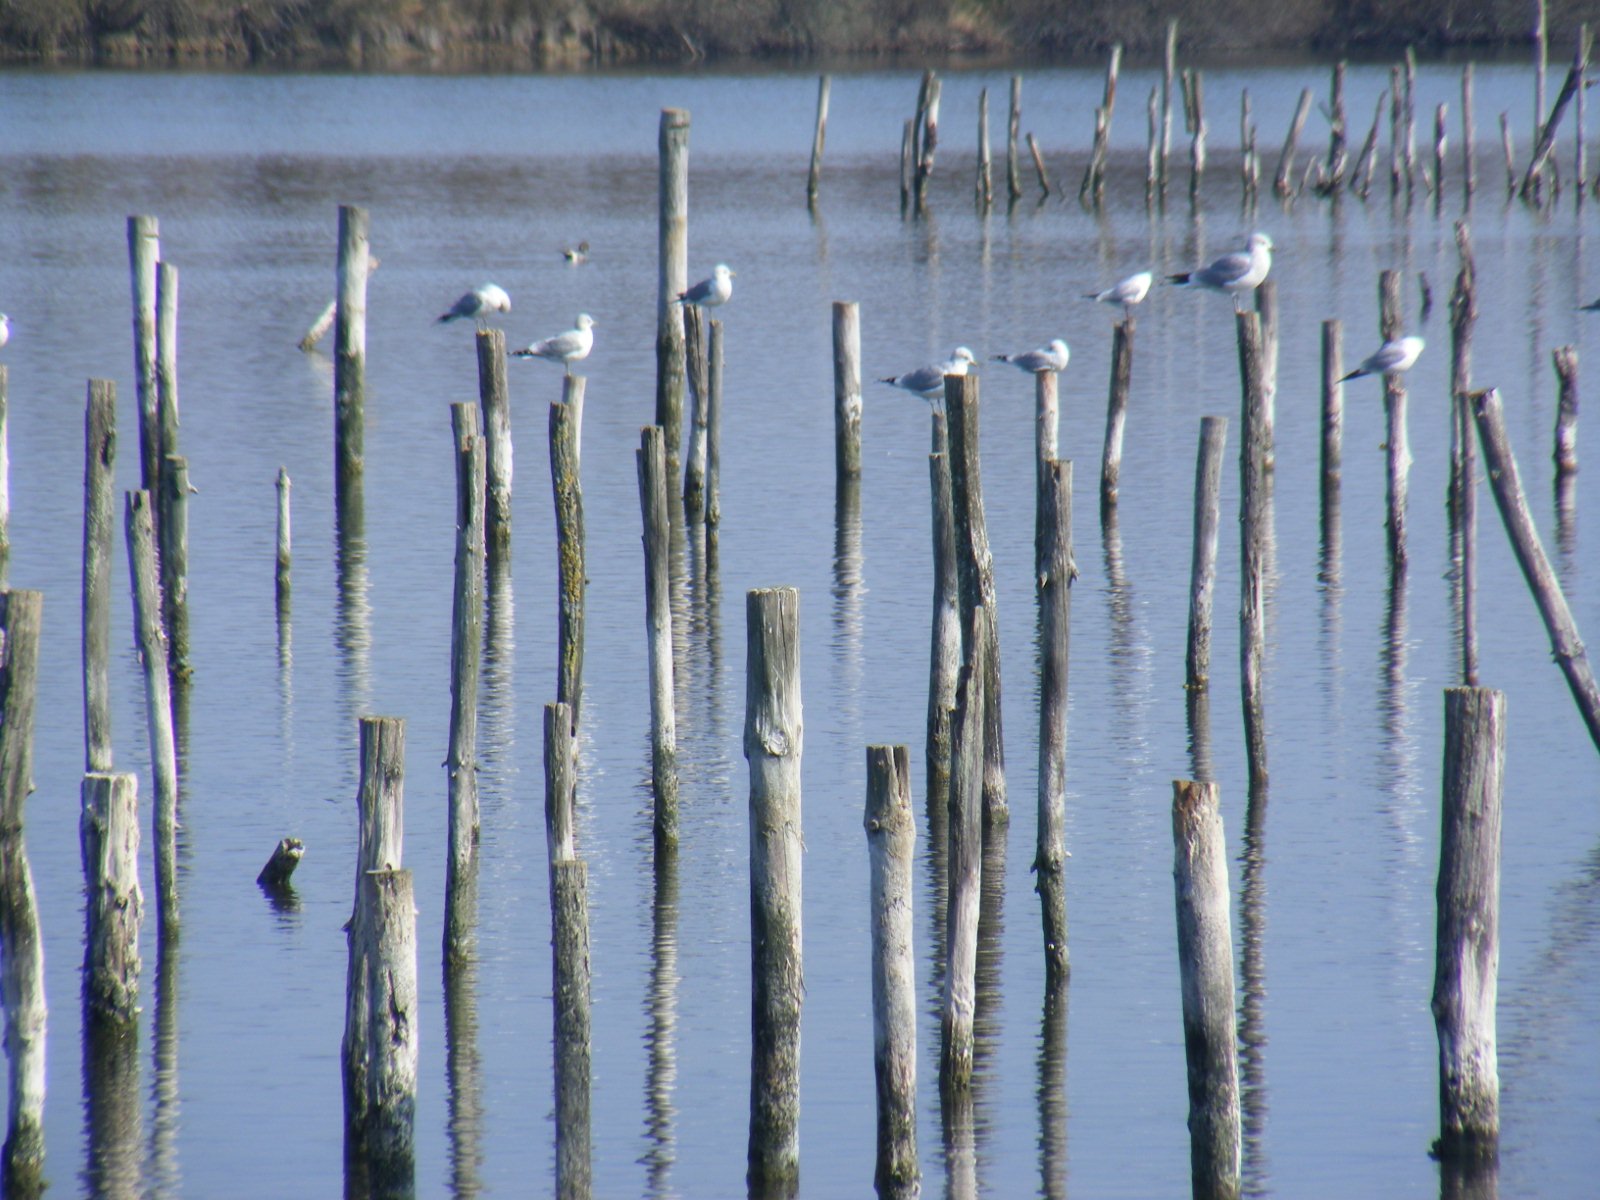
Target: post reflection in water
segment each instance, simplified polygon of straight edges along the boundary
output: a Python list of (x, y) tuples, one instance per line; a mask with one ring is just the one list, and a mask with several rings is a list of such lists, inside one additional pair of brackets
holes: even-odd
[(478, 1045), (477, 952), (479, 858), (473, 858), (456, 884), (452, 918), (459, 933), (454, 945), (455, 953), (446, 955), (444, 972), (445, 1065), (451, 1197), (455, 1200), (465, 1200), (483, 1191), (479, 1175), (485, 1157), (482, 1145), (484, 1114), (481, 1056)]
[(163, 931), (158, 937), (155, 995), (152, 1101), (154, 1114), (150, 1154), (150, 1182), (155, 1195), (182, 1195), (181, 1176), (177, 1145), (181, 1124), (181, 1105), (178, 1068), (179, 1036), (178, 1020), (179, 959), (177, 938)]
[(336, 530), (336, 560), (337, 590), (335, 640), (340, 666), (339, 679), (345, 727), (351, 729), (370, 706), (371, 678), (371, 611), (368, 593), (369, 575), (361, 485), (358, 477), (345, 494), (337, 515)]
[(515, 622), (516, 606), (511, 563), (508, 554), (488, 555), (486, 601), (479, 706), (479, 734), (477, 750), (481, 804), (489, 815), (509, 803), (516, 775), (516, 753)]
[(945, 1200), (979, 1200), (973, 1093), (966, 1089), (941, 1089), (941, 1116), (946, 1177)]
[(138, 1026), (99, 1019), (85, 1010), (83, 1026), (83, 1101), (87, 1155), (81, 1183), (84, 1194), (103, 1200), (135, 1200), (142, 1195), (142, 1107), (139, 1090)]
[(1066, 1200), (1069, 1158), (1067, 1082), (1068, 984), (1064, 980), (1060, 987), (1045, 994), (1039, 1038), (1037, 1103), (1039, 1126), (1039, 1160), (1040, 1182), (1038, 1194), (1045, 1200)]
[(678, 970), (678, 860), (675, 848), (658, 846), (655, 862), (655, 879), (652, 906), (652, 938), (648, 994), (645, 1005), (647, 1022), (645, 1041), (647, 1073), (645, 1084), (646, 1196), (663, 1199), (675, 1195), (670, 1176), (676, 1153), (674, 1094), (677, 1074), (676, 1049)]
[(997, 1122), (1001, 1119), (996, 1107), (1000, 1091), (997, 1075), (1004, 1022), (1002, 984), (1004, 963), (1006, 863), (1009, 824), (987, 826), (983, 835), (975, 978), (974, 1038), (972, 1090), (975, 1172), (979, 1184), (985, 1176), (996, 1178), (1000, 1172), (990, 1170), (989, 1152)]
[(1264, 953), (1266, 930), (1266, 818), (1269, 789), (1264, 781), (1250, 791), (1241, 859), (1240, 916), (1240, 953), (1239, 1074), (1242, 1129), (1242, 1187), (1246, 1196), (1267, 1196), (1272, 1194), (1266, 1131), (1269, 1115), (1269, 1095), (1265, 1067), (1265, 1053), (1268, 1040), (1264, 1024), (1267, 974)]
[(832, 600), (834, 661), (841, 675), (837, 694), (843, 713), (853, 726), (860, 723), (859, 699), (863, 693), (864, 633), (863, 602), (866, 589), (863, 580), (861, 485), (859, 477), (846, 477), (837, 479), (836, 494)]

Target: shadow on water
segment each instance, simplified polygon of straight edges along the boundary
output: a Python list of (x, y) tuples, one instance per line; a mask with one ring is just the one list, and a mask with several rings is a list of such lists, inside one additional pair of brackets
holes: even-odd
[(1239, 1061), (1242, 1132), (1242, 1183), (1244, 1195), (1260, 1197), (1272, 1194), (1266, 1132), (1269, 1115), (1269, 1091), (1266, 1080), (1265, 1055), (1268, 1039), (1265, 1026), (1267, 972), (1264, 953), (1266, 934), (1266, 817), (1268, 805), (1267, 785), (1252, 787), (1248, 801), (1241, 859), (1240, 934), (1240, 971), (1242, 984), (1239, 1019)]
[(841, 672), (835, 700), (842, 706), (842, 716), (851, 727), (858, 723), (864, 659), (863, 636), (864, 632), (863, 605), (865, 592), (862, 543), (861, 486), (860, 477), (842, 477), (837, 480), (836, 493), (832, 599), (833, 632), (832, 643), (836, 668)]
[(338, 679), (344, 730), (354, 730), (359, 717), (369, 711), (371, 684), (371, 611), (368, 595), (369, 573), (362, 498), (359, 482), (341, 499), (336, 522), (336, 571), (337, 583), (335, 643), (339, 661)]
[(941, 1118), (946, 1179), (945, 1197), (949, 1200), (979, 1200), (973, 1093), (968, 1089), (953, 1090), (941, 1089)]
[(645, 1042), (647, 1070), (645, 1094), (645, 1134), (647, 1147), (641, 1161), (646, 1169), (646, 1196), (662, 1199), (676, 1194), (669, 1179), (676, 1154), (674, 1095), (677, 1075), (676, 1055), (678, 968), (678, 861), (675, 849), (661, 846), (656, 854), (652, 914), (652, 936), (649, 986), (645, 1004), (647, 1023)]
[(142, 1105), (140, 1101), (137, 1024), (102, 1020), (86, 1011), (83, 1023), (83, 1101), (87, 1155), (81, 1183), (83, 1194), (102, 1200), (132, 1200), (144, 1194), (142, 1175)]
[(1039, 1037), (1037, 1102), (1039, 1125), (1039, 1159), (1040, 1185), (1038, 1194), (1046, 1200), (1066, 1200), (1069, 1161), (1067, 1079), (1068, 987), (1064, 981), (1061, 986), (1045, 996)]
[(517, 773), (516, 761), (515, 614), (516, 607), (511, 563), (506, 554), (489, 555), (479, 709), (480, 734), (478, 744), (480, 799), (490, 813), (509, 802)]
[(181, 1107), (178, 1062), (180, 1040), (178, 1024), (180, 959), (177, 938), (163, 931), (158, 938), (155, 990), (152, 1098), (153, 1120), (150, 1153), (150, 1185), (156, 1195), (176, 1196), (182, 1194), (181, 1174), (178, 1156), (178, 1135), (181, 1123)]
[(1557, 472), (1553, 484), (1555, 507), (1555, 536), (1558, 559), (1557, 564), (1558, 576), (1564, 590), (1570, 596), (1576, 594), (1577, 574), (1576, 561), (1577, 543), (1577, 473)]
[(444, 968), (445, 1065), (450, 1173), (450, 1194), (456, 1200), (476, 1196), (483, 1190), (479, 1174), (485, 1156), (482, 1147), (484, 1113), (481, 1057), (478, 1045), (477, 964), (478, 860), (474, 857), (457, 883), (453, 898), (457, 909), (452, 918), (459, 932), (453, 955), (447, 956)]
[(997, 1110), (1000, 1077), (998, 1063), (1004, 1027), (1003, 982), (1005, 928), (1004, 909), (1006, 882), (1007, 837), (1010, 824), (986, 827), (983, 836), (975, 977), (974, 1042), (972, 1090), (974, 1147), (978, 1160), (974, 1168), (978, 1177), (1000, 1178), (1002, 1170), (989, 1171), (989, 1156), (1000, 1120)]
[(1497, 1158), (1486, 1161), (1471, 1161), (1449, 1160), (1440, 1163), (1440, 1200), (1498, 1200), (1499, 1164)]
[(1410, 728), (1410, 688), (1407, 678), (1407, 568), (1404, 562), (1391, 562), (1380, 663), (1381, 667), (1380, 700), (1383, 728), (1380, 767), (1384, 777), (1385, 809), (1395, 829), (1402, 858), (1409, 866), (1420, 867), (1419, 845), (1420, 837), (1414, 823), (1419, 816), (1415, 802), (1420, 790), (1415, 736)]

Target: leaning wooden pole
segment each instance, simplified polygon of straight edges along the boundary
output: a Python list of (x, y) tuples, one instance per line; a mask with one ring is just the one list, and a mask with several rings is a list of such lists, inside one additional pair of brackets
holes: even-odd
[(835, 450), (836, 476), (840, 480), (859, 477), (861, 473), (861, 426), (863, 410), (861, 379), (860, 310), (858, 302), (835, 301), (832, 307)]
[(877, 1104), (877, 1148), (875, 1184), (880, 1196), (900, 1195), (915, 1187), (920, 1177), (916, 1145), (916, 1001), (913, 908), (913, 866), (916, 842), (915, 818), (911, 800), (909, 753), (906, 745), (867, 747), (867, 794), (864, 820), (869, 851), (871, 959), (874, 1058)]
[(1040, 480), (1035, 573), (1039, 605), (1040, 697), (1036, 845), (1033, 869), (1040, 898), (1047, 994), (1056, 996), (1066, 983), (1070, 967), (1065, 879), (1066, 847), (1066, 769), (1071, 587), (1075, 575), (1071, 527), (1072, 463), (1055, 460), (1048, 464)]
[(1555, 430), (1553, 459), (1557, 476), (1573, 475), (1578, 470), (1577, 442), (1577, 427), (1579, 408), (1578, 373), (1578, 351), (1574, 345), (1565, 345), (1554, 350), (1552, 355), (1553, 363), (1558, 379), (1558, 400)]
[(1242, 440), (1240, 456), (1241, 554), (1240, 577), (1240, 649), (1241, 683), (1250, 795), (1257, 795), (1268, 783), (1264, 688), (1265, 648), (1265, 568), (1269, 519), (1264, 435), (1264, 374), (1259, 321), (1255, 312), (1236, 313), (1242, 388)]
[(451, 408), (456, 490), (454, 577), (451, 634), (451, 701), (447, 759), (447, 868), (443, 955), (446, 964), (459, 963), (469, 954), (473, 942), (471, 884), (476, 872), (480, 825), (477, 747), (478, 701), (482, 640), (483, 591), (486, 561), (485, 531), (486, 471), (484, 442), (479, 429), (477, 409), (470, 403), (454, 403)]
[(685, 371), (684, 340), (677, 298), (687, 289), (688, 221), (688, 147), (690, 116), (687, 110), (668, 108), (661, 111), (658, 139), (658, 270), (655, 423), (664, 429), (668, 461), (672, 477), (676, 476), (681, 445)]
[(1497, 391), (1492, 389), (1473, 396), (1473, 410), (1487, 471), (1487, 475), (1517, 560), (1533, 593), (1551, 639), (1553, 655), (1565, 676), (1594, 743), (1600, 749), (1600, 689), (1564, 594), (1541, 543), (1528, 506), (1506, 429), (1503, 407)]
[(1442, 1159), (1491, 1159), (1497, 1154), (1499, 1131), (1499, 1087), (1496, 1041), (1496, 1012), (1499, 954), (1500, 841), (1506, 729), (1505, 695), (1486, 688), (1452, 688), (1445, 691), (1445, 741), (1441, 844), (1437, 890), (1436, 956), (1432, 1003), (1438, 1041), (1441, 1133), (1434, 1150)]
[(831, 77), (825, 74), (819, 78), (817, 107), (807, 187), (808, 206), (815, 207), (818, 199), (831, 87)]
[(39, 641), (42, 613), (42, 594), (35, 591), (0, 592), (0, 775), (0, 1002), (4, 1009), (4, 1043), (8, 1067), (8, 1123), (0, 1164), (0, 1192), (22, 1196), (42, 1193), (45, 1148), (43, 1112), (47, 1081), (45, 1056), (48, 1014), (45, 991), (43, 946), (37, 900), (24, 837), (24, 806), (32, 781), (32, 760), (37, 698)]
[(651, 772), (654, 807), (653, 831), (657, 847), (675, 847), (678, 837), (678, 788), (675, 713), (675, 692), (672, 651), (673, 629), (670, 589), (670, 522), (664, 439), (659, 425), (641, 428), (641, 448), (635, 453), (643, 526), (645, 582), (645, 614), (651, 725)]
[(799, 592), (794, 588), (755, 589), (747, 593), (746, 704), (743, 742), (751, 779), (749, 797), (752, 1000), (751, 1112), (747, 1156), (747, 1178), (753, 1192), (799, 1186), (799, 1103), (801, 1011), (803, 1002), (801, 761), (803, 742), (800, 671)]
[(485, 466), (485, 533), (487, 554), (494, 557), (510, 554), (512, 535), (512, 505), (514, 470), (514, 452), (506, 362), (505, 334), (501, 329), (487, 329), (476, 332), (475, 339), (481, 418), (478, 425), (484, 446)]
[(1217, 784), (1180, 780), (1175, 781), (1172, 817), (1175, 852), (1174, 873), (1185, 1048), (1187, 1057), (1192, 1190), (1195, 1197), (1237, 1198), (1241, 1187), (1241, 1125), (1235, 1029), (1234, 979), (1227, 860)]
[(82, 603), (82, 647), (85, 711), (85, 771), (110, 772), (113, 761), (109, 675), (110, 641), (110, 578), (115, 517), (113, 484), (116, 448), (115, 387), (110, 380), (89, 380), (85, 421), (86, 447)]
[(343, 205), (339, 207), (334, 376), (335, 440), (335, 484), (341, 510), (360, 495), (364, 470), (364, 422), (367, 289), (370, 253), (368, 212), (362, 207)]
[(549, 407), (549, 443), (556, 523), (558, 562), (558, 660), (557, 699), (569, 705), (575, 730), (580, 720), (585, 624), (585, 539), (582, 495), (577, 456), (579, 431), (577, 406), (557, 401)]
[(1186, 663), (1186, 687), (1193, 691), (1206, 689), (1209, 685), (1211, 635), (1218, 548), (1220, 536), (1220, 499), (1223, 458), (1227, 434), (1227, 418), (1219, 416), (1202, 417), (1195, 483), (1189, 617)]
[(153, 489), (160, 470), (160, 439), (158, 415), (158, 388), (156, 366), (157, 340), (157, 264), (160, 256), (159, 223), (155, 216), (130, 216), (127, 221), (127, 234), (131, 271), (136, 395), (139, 419), (140, 477), (142, 488)]

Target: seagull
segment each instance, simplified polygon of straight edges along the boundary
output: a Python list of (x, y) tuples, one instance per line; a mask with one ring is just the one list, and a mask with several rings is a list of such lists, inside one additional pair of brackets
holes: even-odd
[(575, 266), (580, 265), (587, 261), (590, 245), (585, 239), (579, 242), (575, 247), (564, 248), (562, 252), (564, 259), (570, 264)]
[(592, 350), (594, 338), (593, 332), (594, 320), (588, 313), (579, 313), (575, 320), (575, 328), (512, 352), (513, 357), (538, 358), (565, 363), (566, 374), (570, 376), (572, 363), (586, 358)]
[(1232, 295), (1236, 311), (1241, 311), (1240, 294), (1253, 290), (1266, 278), (1271, 266), (1272, 240), (1266, 233), (1257, 232), (1250, 234), (1246, 250), (1224, 255), (1207, 266), (1191, 272), (1169, 275), (1169, 282), (1181, 286), (1225, 292)]
[(511, 301), (506, 292), (493, 283), (485, 283), (461, 296), (451, 308), (437, 318), (437, 323), (447, 323), (459, 318), (473, 318), (480, 330), (487, 328), (487, 316), (494, 312), (511, 312)]
[(9, 342), (10, 334), (10, 325), (9, 318), (5, 313), (0, 313), (0, 347), (5, 346)]
[(1108, 288), (1097, 293), (1086, 293), (1085, 297), (1111, 305), (1122, 305), (1125, 317), (1131, 317), (1131, 309), (1144, 299), (1152, 283), (1152, 272), (1144, 271), (1125, 278)]
[(1406, 336), (1388, 341), (1377, 351), (1362, 362), (1358, 368), (1341, 377), (1341, 382), (1372, 374), (1397, 374), (1407, 371), (1414, 365), (1424, 348), (1424, 339), (1418, 336)]
[(1044, 347), (1017, 354), (993, 356), (994, 360), (1007, 363), (1027, 373), (1035, 374), (1047, 371), (1057, 373), (1065, 369), (1068, 364), (1070, 353), (1068, 344), (1058, 337)]
[(939, 401), (944, 393), (944, 376), (949, 375), (967, 375), (969, 367), (977, 361), (971, 350), (963, 346), (958, 346), (953, 351), (949, 359), (943, 362), (929, 365), (895, 376), (881, 378), (880, 381), (913, 393), (929, 401)]
[(718, 306), (728, 301), (732, 291), (732, 278), (737, 274), (725, 264), (720, 263), (715, 266), (712, 276), (697, 283), (676, 297), (676, 301), (705, 307)]

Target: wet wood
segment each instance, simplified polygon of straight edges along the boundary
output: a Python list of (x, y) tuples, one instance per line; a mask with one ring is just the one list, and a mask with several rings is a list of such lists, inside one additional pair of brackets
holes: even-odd
[(1219, 416), (1202, 417), (1195, 480), (1193, 538), (1186, 665), (1186, 687), (1192, 690), (1206, 689), (1209, 685), (1211, 637), (1218, 547), (1220, 536), (1220, 502), (1223, 459), (1227, 433), (1227, 418)]
[(861, 427), (863, 408), (861, 377), (860, 309), (857, 302), (835, 301), (832, 306), (835, 454), (836, 478), (858, 477), (861, 472)]
[(1578, 374), (1578, 351), (1574, 345), (1566, 345), (1556, 349), (1552, 356), (1558, 379), (1558, 405), (1555, 432), (1554, 462), (1557, 475), (1569, 475), (1578, 470), (1577, 443), (1577, 426), (1579, 407)]
[[(933, 603), (926, 744), (926, 775), (929, 804), (942, 810), (948, 806), (952, 753), (953, 721), (961, 660), (961, 611), (959, 594), (953, 488), (948, 450), (938, 448), (929, 458), (932, 511), (933, 558)], [(935, 444), (939, 445), (945, 415), (934, 412)]]
[(982, 787), (984, 731), (984, 682), (988, 643), (980, 639), (973, 644), (967, 663), (961, 669), (953, 726), (950, 780), (945, 990), (941, 1026), (940, 1085), (945, 1094), (966, 1092), (971, 1089), (975, 1047), (976, 969), (982, 866)]
[(807, 187), (807, 203), (814, 207), (818, 198), (832, 78), (823, 74), (819, 79), (817, 106)]
[[(1407, 561), (1406, 528), (1409, 471), (1412, 463), (1408, 430), (1408, 398), (1402, 374), (1388, 371), (1384, 376), (1384, 406), (1386, 425), (1386, 522), (1387, 544), (1391, 565), (1402, 569)], [(1404, 330), (1404, 308), (1401, 299), (1402, 273), (1396, 270), (1384, 270), (1380, 275), (1379, 287), (1380, 309), (1380, 342), (1386, 343), (1401, 336)]]
[(1250, 794), (1255, 796), (1268, 785), (1268, 761), (1265, 720), (1264, 681), (1266, 627), (1265, 606), (1265, 580), (1270, 498), (1265, 460), (1264, 417), (1264, 371), (1259, 319), (1253, 311), (1236, 314), (1242, 395), (1240, 474), (1241, 536), (1240, 588), (1240, 646), (1241, 692)]
[(137, 1021), (141, 962), (138, 945), (144, 898), (138, 881), (138, 792), (136, 775), (89, 772), (83, 777), (80, 839), (86, 886), (84, 980), (83, 994), (87, 1017), (96, 1023), (130, 1027)]
[(285, 837), (280, 839), (271, 855), (257, 876), (257, 884), (272, 889), (284, 889), (290, 886), (292, 876), (304, 855), (305, 847), (301, 838)]
[(113, 764), (109, 673), (110, 609), (110, 577), (115, 519), (113, 487), (116, 446), (115, 387), (109, 379), (88, 381), (85, 422), (86, 447), (82, 593), (82, 655), (84, 675), (85, 726), (85, 771), (108, 772)]
[(344, 205), (339, 208), (334, 378), (335, 422), (335, 477), (342, 508), (346, 500), (359, 494), (364, 468), (364, 415), (367, 306), (367, 281), (370, 273), (369, 216), (365, 208)]
[(514, 469), (514, 452), (506, 362), (505, 333), (498, 329), (482, 329), (475, 334), (475, 342), (481, 415), (479, 426), (484, 442), (486, 478), (485, 509), (485, 535), (488, 555), (496, 556), (510, 553), (512, 534), (512, 504)]
[(1135, 322), (1130, 316), (1115, 324), (1113, 339), (1106, 425), (1102, 456), (1100, 487), (1100, 503), (1102, 514), (1117, 503), (1119, 494), (1121, 458), (1131, 376)]
[(555, 1103), (556, 1123), (556, 1200), (588, 1200), (592, 1191), (591, 1079), (592, 1075), (592, 988), (586, 863), (582, 859), (566, 858), (551, 864)]
[(583, 500), (578, 468), (579, 408), (570, 404), (558, 402), (549, 405), (549, 445), (557, 537), (558, 583), (557, 699), (570, 706), (574, 730), (580, 722), (584, 647), (586, 581)]
[(1054, 995), (1065, 986), (1070, 968), (1065, 870), (1068, 855), (1066, 837), (1067, 740), (1071, 589), (1075, 574), (1071, 522), (1072, 463), (1052, 459), (1041, 474), (1036, 541), (1036, 581), (1039, 607), (1040, 699), (1036, 841), (1033, 869), (1040, 898), (1047, 993)]
[(127, 233), (132, 287), (135, 382), (139, 429), (140, 479), (142, 488), (153, 490), (160, 471), (160, 443), (156, 357), (157, 353), (156, 323), (157, 317), (157, 266), (160, 255), (159, 222), (155, 216), (141, 215), (127, 218)]
[(543, 726), (544, 733), (543, 748), (547, 860), (552, 868), (558, 862), (577, 858), (575, 814), (576, 774), (576, 749), (570, 710), (564, 703), (554, 702), (544, 705)]
[(447, 756), (447, 864), (443, 954), (446, 962), (460, 962), (470, 951), (473, 933), (468, 893), (475, 870), (480, 833), (477, 739), (486, 553), (486, 452), (478, 421), (478, 410), (470, 402), (451, 404), (455, 494), (455, 538), (451, 633), (451, 699)]
[(681, 317), (677, 310), (677, 298), (688, 289), (688, 144), (691, 118), (687, 110), (668, 108), (661, 111), (658, 140), (658, 270), (655, 423), (663, 428), (671, 476), (676, 477), (682, 436), (682, 421), (686, 366)]
[(675, 713), (675, 689), (672, 658), (673, 620), (670, 599), (670, 524), (664, 439), (658, 425), (641, 428), (641, 448), (635, 453), (643, 526), (645, 578), (645, 613), (651, 725), (651, 773), (654, 802), (653, 833), (658, 846), (676, 845), (678, 834), (678, 790)]

